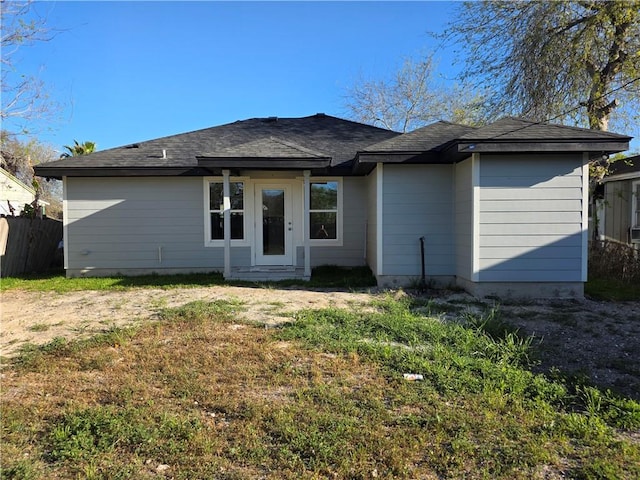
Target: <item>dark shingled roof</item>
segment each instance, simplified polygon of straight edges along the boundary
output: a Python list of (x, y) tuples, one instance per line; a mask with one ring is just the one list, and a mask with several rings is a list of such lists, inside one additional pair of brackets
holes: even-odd
[(595, 156), (625, 150), (631, 137), (613, 133), (528, 121), (523, 119), (508, 117), (486, 126), (477, 128), (440, 121), (406, 134), (399, 133), (322, 114), (299, 118), (256, 118), (124, 146), (36, 166), (36, 174), (44, 177), (79, 176), (171, 175), (208, 175), (223, 169), (310, 169), (316, 174), (358, 175), (368, 173), (378, 163), (451, 163), (468, 157), (471, 152), (588, 152)]
[[(198, 168), (198, 157), (212, 157), (239, 158), (250, 154), (265, 158), (281, 154), (285, 157), (322, 157), (331, 159), (331, 166), (349, 167), (357, 152), (369, 145), (400, 135), (391, 131), (322, 114), (312, 116), (300, 118), (256, 118), (138, 143), (131, 145), (100, 151), (87, 155), (72, 157), (42, 165), (38, 169), (43, 176), (56, 170), (69, 169), (138, 169), (171, 168)], [(162, 158), (165, 149), (167, 158)]]
[(295, 143), (273, 137), (262, 138), (243, 144), (221, 149), (215, 152), (200, 155), (197, 157), (210, 158), (244, 158), (248, 157), (253, 158), (306, 158), (310, 159), (321, 158), (331, 158), (330, 155), (309, 149)]
[(444, 146), (465, 134), (474, 130), (476, 128), (468, 126), (443, 121), (439, 121), (416, 130), (370, 146), (364, 149), (363, 152), (379, 153), (386, 152), (423, 152), (433, 150), (440, 150)]
[(624, 159), (613, 162), (610, 167), (607, 177), (611, 177), (617, 175), (621, 175), (633, 173), (640, 172), (640, 155), (635, 155), (637, 156), (628, 157)]
[(631, 137), (618, 134), (562, 125), (534, 122), (519, 118), (505, 117), (495, 122), (462, 135), (459, 139), (466, 142), (487, 140), (498, 141), (531, 141), (544, 140), (565, 141), (588, 140), (592, 141), (603, 140), (627, 140)]

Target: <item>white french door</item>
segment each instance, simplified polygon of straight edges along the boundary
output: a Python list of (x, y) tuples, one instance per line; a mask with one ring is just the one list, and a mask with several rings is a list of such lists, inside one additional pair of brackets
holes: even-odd
[(256, 222), (255, 229), (255, 265), (279, 265), (288, 266), (293, 265), (293, 252), (292, 243), (293, 235), (291, 197), (291, 189), (290, 185), (258, 183), (255, 186), (255, 218)]

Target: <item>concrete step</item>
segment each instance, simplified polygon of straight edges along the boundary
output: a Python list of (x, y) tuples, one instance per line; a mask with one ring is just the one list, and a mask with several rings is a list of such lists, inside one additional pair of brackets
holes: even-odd
[(232, 268), (231, 274), (227, 279), (234, 280), (240, 280), (261, 282), (262, 281), (274, 281), (294, 279), (301, 280), (307, 280), (310, 278), (304, 277), (304, 268), (297, 268), (290, 266), (256, 266), (252, 267), (240, 267)]

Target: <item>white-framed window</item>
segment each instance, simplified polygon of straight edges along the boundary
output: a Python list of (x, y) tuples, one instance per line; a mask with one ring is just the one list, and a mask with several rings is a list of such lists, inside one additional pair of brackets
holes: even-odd
[(640, 180), (632, 182), (632, 188), (631, 211), (632, 216), (631, 221), (631, 228), (640, 228)]
[[(205, 228), (205, 246), (224, 246), (223, 179), (218, 177), (210, 178), (204, 180)], [(246, 178), (231, 178), (230, 183), (230, 200), (231, 208), (230, 213), (231, 241), (235, 244), (248, 244), (246, 205)]]
[(342, 205), (343, 189), (343, 184), (342, 179), (332, 178), (312, 178), (309, 184), (310, 208), (308, 222), (308, 233), (311, 245), (342, 245), (342, 215), (343, 209)]

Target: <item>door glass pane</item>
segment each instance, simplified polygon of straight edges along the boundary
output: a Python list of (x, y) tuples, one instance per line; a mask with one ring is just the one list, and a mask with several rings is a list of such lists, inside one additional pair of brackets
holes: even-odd
[(284, 190), (280, 189), (262, 189), (263, 230), (263, 255), (285, 255), (285, 228), (284, 205)]

